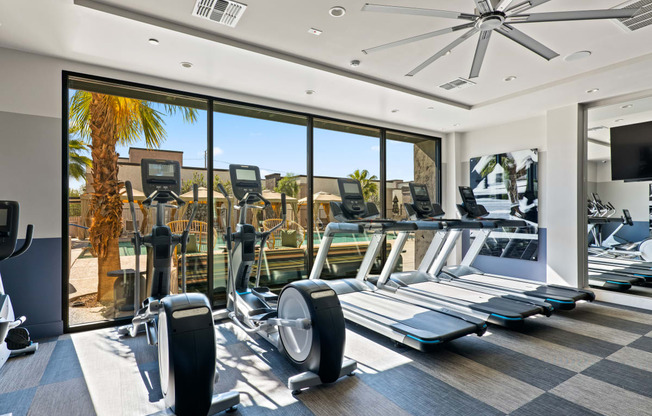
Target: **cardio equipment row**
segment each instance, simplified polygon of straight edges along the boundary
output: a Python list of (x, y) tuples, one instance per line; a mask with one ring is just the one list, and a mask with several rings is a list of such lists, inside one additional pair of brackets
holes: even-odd
[[(239, 392), (213, 393), (214, 383), (218, 378), (216, 363), (215, 323), (227, 319), (234, 323), (236, 331), (258, 336), (276, 348), (300, 373), (289, 378), (288, 387), (296, 395), (306, 388), (337, 381), (341, 377), (354, 374), (358, 363), (344, 358), (345, 342), (345, 319), (415, 349), (427, 351), (439, 344), (471, 334), (483, 335), (489, 323), (519, 329), (529, 316), (550, 315), (556, 309), (573, 309), (578, 301), (593, 301), (594, 295), (589, 291), (534, 283), (530, 281), (483, 273), (471, 266), (485, 238), (496, 228), (524, 226), (523, 221), (486, 218), (487, 211), (477, 203), (470, 188), (459, 188), (464, 202), (459, 208), (463, 219), (446, 219), (440, 207), (432, 203), (424, 185), (410, 185), (413, 203), (405, 206), (411, 220), (399, 221), (381, 218), (377, 206), (364, 200), (360, 183), (352, 179), (338, 179), (341, 202), (331, 202), (331, 210), (336, 220), (326, 227), (309, 279), (289, 283), (277, 294), (259, 284), (266, 240), (286, 222), (285, 194), (281, 198), (281, 223), (268, 231), (257, 231), (250, 211), (271, 207), (263, 194), (259, 167), (249, 165), (229, 165), (232, 195), (219, 183), (218, 188), (227, 201), (228, 211), (225, 239), (228, 262), (226, 309), (214, 312), (207, 297), (198, 293), (186, 293), (186, 254), (189, 230), (198, 206), (198, 190), (195, 184), (193, 204), (186, 229), (177, 236), (164, 222), (166, 208), (178, 208), (186, 203), (179, 196), (181, 183), (179, 162), (144, 158), (141, 164), (143, 190), (147, 196), (141, 205), (156, 209), (156, 223), (149, 234), (142, 236), (137, 223), (131, 183), (125, 183), (134, 225), (133, 243), (136, 255), (135, 276), (139, 276), (141, 246), (149, 247), (153, 256), (149, 297), (140, 303), (140, 279), (134, 279), (135, 315), (131, 325), (120, 329), (124, 336), (135, 336), (143, 330), (149, 344), (157, 346), (161, 387), (166, 406), (178, 415), (203, 415), (233, 410), (239, 402)], [(321, 279), (329, 251), (336, 235), (370, 233), (372, 237), (355, 278)], [(418, 269), (411, 272), (393, 272), (409, 234), (419, 230), (429, 230), (437, 232)], [(464, 229), (482, 230), (460, 266), (445, 267), (445, 262)], [(372, 267), (388, 232), (398, 232), (396, 240), (379, 276), (371, 275)], [(182, 257), (180, 265), (181, 294), (170, 294), (172, 254), (177, 247)], [(239, 214), (235, 229), (231, 227), (234, 210)]]
[[(411, 221), (398, 221), (380, 218), (377, 206), (364, 200), (360, 183), (351, 179), (337, 179), (342, 202), (331, 202), (331, 211), (337, 222), (328, 223), (309, 278), (318, 279), (322, 273), (329, 250), (337, 234), (371, 233), (371, 239), (355, 278), (326, 280), (327, 284), (338, 294), (346, 319), (406, 345), (421, 350), (428, 350), (434, 345), (470, 334), (483, 335), (488, 322), (510, 328), (521, 328), (528, 317), (540, 314), (550, 316), (555, 309), (570, 310), (580, 301), (591, 301), (596, 298), (591, 291), (559, 286), (537, 284), (531, 281), (483, 273), (471, 266), (488, 234), (496, 228), (525, 226), (524, 221), (486, 218), (487, 210), (477, 203), (470, 188), (459, 187), (464, 203), (458, 207), (463, 216), (461, 220), (439, 218), (444, 214), (440, 207), (432, 204), (424, 185), (412, 184), (410, 188), (414, 203), (405, 205)], [(393, 273), (409, 234), (419, 230), (437, 231), (418, 269), (414, 271)], [(446, 261), (464, 229), (482, 230), (460, 266), (444, 267)], [(386, 235), (391, 231), (399, 232), (379, 277), (370, 275), (374, 261), (381, 249)]]

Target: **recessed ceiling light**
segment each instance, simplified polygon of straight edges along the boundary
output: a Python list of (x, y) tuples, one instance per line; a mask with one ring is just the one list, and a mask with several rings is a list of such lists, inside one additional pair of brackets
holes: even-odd
[(181, 61), (180, 65), (185, 68), (190, 68), (194, 65), (190, 62), (184, 62), (186, 61), (182, 62)]
[(594, 93), (599, 91), (599, 88), (592, 88), (594, 89), (590, 89), (585, 92), (587, 93)]
[(512, 75), (510, 76), (509, 76), (505, 78), (504, 77), (504, 81), (509, 82), (514, 80), (518, 78), (517, 77)]
[(336, 6), (329, 9), (329, 14), (333, 17), (342, 17), (346, 12), (345, 8), (340, 6)]
[(585, 51), (578, 51), (566, 56), (564, 60), (568, 62), (580, 60), (588, 57), (591, 56), (592, 52), (587, 50), (583, 50)]
[(434, 107), (427, 107), (428, 110), (434, 110)]
[(308, 95), (312, 95), (316, 93), (316, 91), (314, 90), (309, 89), (304, 92)]
[(396, 113), (400, 111), (398, 109), (394, 109), (390, 111), (393, 113)]
[(447, 56), (451, 54), (452, 52), (453, 51), (449, 50), (445, 53), (445, 56)]
[(358, 60), (353, 60), (350, 62), (350, 66), (356, 68), (354, 67), (359, 67), (360, 65), (360, 61)]
[(311, 27), (308, 31), (308, 33), (310, 33), (316, 36), (318, 36), (322, 34), (322, 31), (318, 29), (312, 28)]
[(634, 107), (633, 106), (633, 104), (628, 104), (621, 106), (622, 109), (626, 109)]
[(618, 119), (616, 119), (615, 122), (618, 122), (616, 123), (624, 121), (624, 119), (620, 118)]
[(159, 45), (159, 40), (154, 38), (150, 38), (149, 40), (148, 38), (148, 42), (153, 45)]
[(461, 125), (458, 123), (454, 124), (453, 123), (453, 127), (458, 127)]

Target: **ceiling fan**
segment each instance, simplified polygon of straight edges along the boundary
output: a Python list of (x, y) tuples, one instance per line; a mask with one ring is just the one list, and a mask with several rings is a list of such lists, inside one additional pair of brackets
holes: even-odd
[(479, 32), (480, 34), (471, 69), (469, 78), (475, 78), (479, 76), (480, 71), (491, 35), (495, 31), (548, 60), (555, 59), (559, 54), (517, 29), (513, 25), (536, 22), (554, 22), (563, 21), (632, 18), (641, 8), (632, 8), (559, 12), (550, 12), (529, 14), (524, 12), (551, 0), (531, 0), (512, 5), (513, 0), (474, 0), (476, 7), (475, 14), (441, 10), (372, 4), (364, 4), (362, 11), (447, 18), (465, 20), (469, 22), (463, 24), (419, 35), (377, 46), (361, 51), (366, 54), (462, 30), (469, 29), (465, 33), (409, 72), (405, 76), (414, 76), (435, 61), (443, 56), (448, 54), (456, 47)]

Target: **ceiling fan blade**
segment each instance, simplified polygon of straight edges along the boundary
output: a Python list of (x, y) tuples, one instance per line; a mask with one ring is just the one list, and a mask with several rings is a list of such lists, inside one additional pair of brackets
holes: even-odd
[(515, 14), (520, 13), (548, 2), (549, 0), (528, 0), (530, 1), (525, 1), (512, 6), (507, 9), (507, 13)]
[(478, 78), (480, 71), (487, 49), (489, 42), (491, 36), (492, 30), (485, 31), (481, 31), (475, 53), (470, 74), (469, 78)]
[(562, 12), (553, 12), (518, 15), (512, 15), (507, 18), (507, 22), (511, 24), (521, 23), (538, 22), (570, 21), (577, 20), (617, 19), (620, 18), (631, 18), (641, 9), (627, 8), (624, 9), (590, 10)]
[(509, 6), (513, 1), (514, 0), (501, 0), (496, 7), (495, 10), (500, 12), (504, 12)]
[(539, 55), (548, 60), (550, 60), (560, 55), (559, 54), (522, 32), (508, 25), (505, 24), (496, 30), (503, 35)]
[(469, 23), (461, 25), (452, 27), (439, 30), (408, 38), (392, 42), (374, 47), (362, 50), (363, 53), (367, 54), (390, 48), (403, 45), (422, 40), (434, 37), (464, 29), (473, 27), (475, 23)]
[(417, 8), (408, 7), (371, 4), (368, 3), (363, 6), (362, 11), (380, 12), (387, 13), (410, 15), (437, 17), (456, 19), (474, 20), (477, 16), (470, 14), (460, 12), (441, 10)]
[(479, 31), (475, 26), (472, 29), (468, 31), (434, 55), (429, 58), (421, 64), (405, 75), (408, 76), (413, 76), (425, 68), (436, 60), (445, 55), (446, 53), (459, 45)]
[(480, 14), (482, 14), (493, 11), (492, 3), (488, 0), (474, 0), (477, 9)]

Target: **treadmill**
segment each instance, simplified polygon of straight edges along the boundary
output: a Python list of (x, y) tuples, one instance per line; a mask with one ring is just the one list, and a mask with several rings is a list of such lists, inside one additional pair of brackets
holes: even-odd
[[(547, 285), (535, 282), (531, 280), (486, 273), (472, 266), (488, 237), (493, 230), (504, 227), (522, 227), (528, 224), (522, 220), (484, 218), (488, 213), (482, 205), (478, 205), (471, 187), (459, 187), (463, 204), (458, 207), (466, 219), (463, 223), (482, 224), (482, 229), (467, 252), (461, 264), (456, 266), (444, 267), (444, 263), (461, 235), (462, 227), (451, 227), (440, 255), (435, 260), (424, 258), (429, 264), (429, 270), (432, 275), (445, 279), (450, 279), (449, 283), (491, 294), (522, 300), (535, 300), (548, 303), (560, 310), (573, 310), (579, 301), (592, 301), (596, 298), (592, 291), (556, 285)], [(405, 204), (408, 212), (412, 218), (437, 220), (443, 213), (439, 206), (432, 204), (425, 185), (419, 184), (410, 184), (410, 188), (413, 204)]]
[[(428, 351), (439, 344), (471, 334), (481, 335), (486, 331), (487, 325), (485, 321), (445, 308), (427, 308), (394, 299), (381, 292), (372, 284), (364, 280), (366, 275), (373, 265), (380, 245), (377, 239), (372, 239), (363, 259), (356, 278), (322, 279), (337, 293), (345, 319), (360, 325), (400, 343), (422, 351)], [(327, 260), (327, 256), (334, 238), (338, 234), (360, 234), (370, 231), (374, 233), (374, 237), (379, 234), (384, 235), (384, 230), (389, 227), (396, 229), (403, 227), (414, 228), (412, 224), (377, 218), (379, 214), (375, 206), (364, 202), (360, 183), (352, 179), (339, 179), (338, 184), (342, 198), (342, 203), (331, 202), (331, 209), (334, 216), (343, 222), (332, 222), (327, 225), (310, 274), (310, 279), (319, 279)]]
[[(386, 234), (391, 231), (410, 232), (416, 230), (416, 223), (412, 221), (396, 221), (381, 219), (370, 220), (378, 215), (377, 207), (372, 203), (365, 203), (361, 189), (357, 181), (346, 179), (338, 179), (342, 203), (331, 203), (331, 210), (341, 226), (360, 225), (366, 230), (374, 233), (355, 280), (363, 282), (375, 289), (379, 288), (386, 289), (379, 292), (384, 296), (418, 305), (425, 308), (471, 316), (482, 322), (486, 321), (508, 327), (521, 327), (524, 319), (532, 315), (543, 313), (548, 315), (552, 310), (552, 306), (542, 302), (521, 302), (514, 299), (506, 299), (462, 288), (448, 287), (444, 285), (437, 285), (423, 274), (412, 276), (409, 280), (411, 287), (404, 290), (394, 290), (383, 285), (373, 285), (373, 279), (369, 274), (373, 262), (383, 245)], [(424, 226), (441, 228), (444, 223), (429, 223)], [(352, 206), (364, 207), (365, 212), (355, 211)], [(404, 297), (407, 292), (418, 294), (418, 296)], [(316, 266), (323, 266), (316, 259)], [(402, 286), (409, 286), (406, 282)]]

